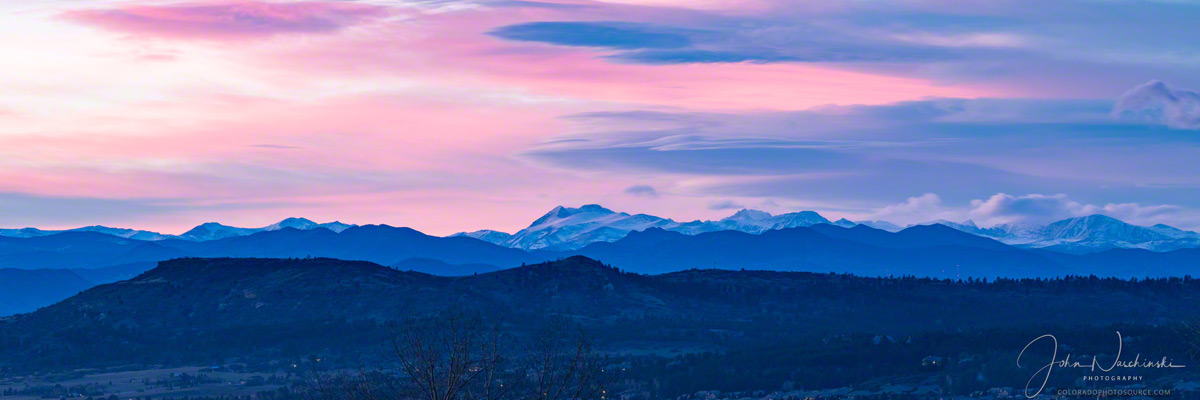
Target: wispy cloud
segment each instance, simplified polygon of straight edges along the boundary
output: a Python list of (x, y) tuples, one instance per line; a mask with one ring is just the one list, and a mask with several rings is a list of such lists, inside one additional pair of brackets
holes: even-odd
[[(911, 61), (953, 58), (953, 54), (936, 45), (919, 46), (911, 39), (877, 42), (853, 38), (837, 30), (796, 21), (789, 22), (716, 18), (691, 26), (673, 26), (650, 23), (612, 22), (576, 22), (562, 21), (525, 23), (506, 26), (494, 30), (489, 33), (503, 39), (605, 49), (615, 52), (609, 57), (618, 61), (652, 64), (775, 62)], [(964, 42), (962, 46), (969, 46), (972, 42)]]
[(1200, 83), (1190, 72), (1200, 65), (1200, 58), (1189, 56), (1199, 50), (1195, 44), (1172, 39), (1191, 33), (1191, 21), (1200, 15), (1200, 5), (1186, 2), (1108, 3), (1101, 5), (1083, 1), (1066, 1), (1048, 5), (1022, 0), (1009, 0), (988, 4), (962, 3), (951, 6), (939, 1), (917, 1), (885, 8), (869, 3), (841, 3), (824, 7), (793, 2), (769, 1), (761, 12), (728, 13), (695, 11), (668, 13), (652, 8), (610, 5), (598, 11), (607, 19), (573, 18), (515, 23), (490, 31), (495, 36), (511, 40), (575, 47), (588, 47), (612, 62), (664, 65), (703, 63), (853, 63), (856, 69), (935, 80), (950, 84), (974, 82), (1023, 91), (1094, 96), (1125, 88), (1146, 78), (1130, 72), (1152, 73), (1167, 80), (1195, 84)]
[[(1178, 195), (1200, 189), (1200, 180), (1186, 177), (1200, 173), (1200, 166), (1189, 161), (1200, 143), (1190, 136), (1181, 136), (1148, 124), (1112, 119), (1109, 115), (1115, 101), (1089, 100), (959, 99), (932, 99), (878, 106), (827, 107), (795, 112), (705, 113), (626, 112), (585, 114), (570, 119), (584, 127), (524, 153), (532, 159), (571, 169), (621, 171), (630, 174), (673, 174), (697, 177), (720, 176), (688, 187), (693, 195), (776, 198), (785, 200), (857, 203), (869, 198), (894, 198), (919, 193), (936, 193), (939, 197), (913, 197), (914, 203), (892, 209), (889, 213), (900, 214), (941, 201), (965, 203), (981, 194), (1002, 191), (1010, 193), (1071, 192), (1085, 198), (1116, 199), (1129, 191), (1143, 192), (1145, 201), (1174, 202)], [(1037, 203), (1035, 198), (1017, 198), (1008, 207)], [(1161, 191), (1143, 191), (1148, 187), (1161, 187)]]
[(257, 148), (270, 149), (285, 150), (300, 149), (303, 147), (286, 145), (270, 144), (254, 144), (247, 147)]
[[(400, 2), (190, 0), (178, 2), (57, 2), (15, 6), (24, 12), (0, 15), (0, 57), (22, 61), (0, 66), (0, 110), (0, 191), (47, 197), (133, 199), (162, 197), (194, 200), (192, 204), (261, 203), (231, 218), (207, 214), (202, 218), (254, 225), (263, 222), (236, 219), (298, 215), (402, 224), (436, 232), (480, 228), (517, 229), (553, 205), (589, 203), (656, 208), (658, 214), (695, 218), (718, 217), (709, 206), (727, 199), (749, 205), (779, 204), (778, 211), (803, 208), (867, 213), (915, 195), (894, 213), (917, 212), (935, 199), (964, 213), (971, 200), (987, 201), (992, 193), (1069, 193), (1076, 203), (1152, 212), (1129, 204), (1200, 207), (1200, 164), (1194, 163), (1200, 137), (1179, 130), (1197, 128), (1193, 90), (1200, 87), (1200, 45), (1192, 40), (1200, 5), (1186, 2), (1118, 2), (1003, 0), (996, 2), (907, 1), (899, 4), (765, 0), (449, 0)], [(1153, 76), (1172, 84), (1138, 88), (1116, 105), (1111, 99)], [(180, 209), (156, 213), (147, 208), (143, 220), (152, 225)], [(47, 217), (52, 211), (23, 211), (19, 214)]]
[(645, 24), (614, 22), (532, 22), (502, 27), (491, 31), (491, 35), (512, 40), (541, 42), (569, 46), (600, 47), (618, 49), (675, 49), (689, 46), (691, 41), (684, 30), (674, 29)]
[(721, 200), (710, 203), (708, 207), (711, 210), (722, 210), (739, 209), (746, 208), (743, 204), (736, 202), (732, 200)]
[(115, 8), (79, 10), (67, 12), (65, 18), (87, 24), (126, 33), (192, 39), (225, 39), (258, 37), (292, 33), (316, 33), (333, 32), (362, 21), (386, 15), (386, 8), (361, 4), (334, 2), (277, 3), (247, 0), (218, 3), (201, 3), (153, 6), (133, 5)]
[(1100, 205), (1083, 203), (1071, 200), (1066, 194), (1045, 195), (1041, 194), (1031, 194), (1015, 196), (1003, 193), (998, 193), (986, 199), (971, 200), (968, 216), (988, 225), (999, 223), (1045, 223), (1067, 218), (1101, 214), (1110, 216), (1137, 224), (1151, 225), (1161, 223), (1193, 227), (1200, 221), (1198, 212), (1180, 206), (1167, 204), (1147, 205), (1136, 203), (1109, 203)]
[(1018, 195), (999, 193), (965, 202), (943, 202), (940, 196), (932, 192), (920, 196), (910, 197), (903, 202), (887, 205), (855, 215), (859, 219), (881, 219), (904, 225), (923, 223), (939, 220), (958, 222), (970, 220), (983, 227), (989, 227), (1001, 224), (1045, 224), (1065, 219), (1099, 214), (1116, 218), (1137, 225), (1165, 224), (1188, 229), (1200, 229), (1200, 209), (1169, 204), (1111, 203), (1094, 204), (1076, 200), (1065, 194), (1043, 194), (1033, 193)]

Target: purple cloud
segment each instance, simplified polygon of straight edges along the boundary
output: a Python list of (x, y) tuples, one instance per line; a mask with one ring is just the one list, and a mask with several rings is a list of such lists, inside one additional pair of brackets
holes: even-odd
[(1142, 115), (1175, 129), (1200, 129), (1200, 92), (1190, 90), (1173, 88), (1163, 82), (1156, 80), (1152, 80), (1129, 91), (1121, 96), (1113, 110), (1114, 115), (1135, 114)]
[(647, 185), (635, 185), (629, 187), (624, 190), (624, 193), (629, 195), (641, 197), (649, 197), (654, 198), (659, 196), (658, 192), (654, 187)]
[[(896, 199), (923, 193), (936, 193), (946, 204), (964, 204), (986, 193), (1071, 193), (1081, 204), (1073, 206), (1054, 196), (982, 199), (977, 217), (986, 220), (1037, 214), (1041, 220), (1103, 212), (1103, 206), (1083, 208), (1083, 204), (1175, 203), (1188, 208), (1200, 208), (1195, 194), (1200, 185), (1200, 166), (1193, 161), (1198, 138), (1150, 125), (1112, 119), (1110, 113), (1119, 101), (1088, 99), (934, 99), (875, 106), (820, 107), (804, 111), (724, 113), (635, 111), (576, 115), (568, 120), (588, 127), (555, 137), (522, 155), (568, 169), (614, 171), (640, 177), (650, 174), (697, 177), (720, 176), (716, 179), (699, 179), (687, 188), (688, 194), (737, 199), (760, 198), (833, 204), (856, 213), (885, 206), (879, 199)], [(937, 214), (933, 212), (894, 210), (896, 214)], [(1188, 98), (1178, 90), (1171, 90), (1176, 99)]]

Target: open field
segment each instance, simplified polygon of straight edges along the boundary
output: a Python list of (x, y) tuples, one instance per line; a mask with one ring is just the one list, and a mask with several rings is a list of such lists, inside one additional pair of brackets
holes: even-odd
[(62, 374), (7, 377), (0, 380), (0, 393), (10, 393), (9, 390), (16, 391), (17, 395), (3, 396), (5, 400), (26, 400), (50, 398), (108, 398), (115, 394), (119, 399), (197, 396), (244, 396), (277, 389), (286, 385), (286, 376), (279, 374), (265, 374), (229, 371), (223, 368), (193, 366), (187, 367), (126, 370), (113, 372), (80, 370)]

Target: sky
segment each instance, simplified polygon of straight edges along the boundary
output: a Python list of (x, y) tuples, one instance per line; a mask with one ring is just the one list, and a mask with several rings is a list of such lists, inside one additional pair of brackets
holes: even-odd
[(973, 220), (982, 225), (1039, 222), (1102, 213), (1138, 224), (1200, 229), (1200, 40), (1200, 3), (1183, 1), (949, 1), (633, 0), (109, 1), (74, 0), (0, 3), (0, 124), (0, 227), (69, 228), (96, 224), (179, 233), (202, 222), (261, 227), (287, 217), (411, 227), (435, 235), (486, 228), (516, 231), (553, 207), (599, 203), (611, 209), (688, 220), (721, 218), (743, 207), (778, 213), (813, 209), (828, 217), (913, 223), (938, 219)]

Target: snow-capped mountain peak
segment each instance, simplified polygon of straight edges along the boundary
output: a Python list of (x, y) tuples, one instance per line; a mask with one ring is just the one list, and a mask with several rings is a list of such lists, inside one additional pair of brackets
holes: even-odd
[(943, 221), (936, 222), (965, 232), (992, 238), (1011, 245), (1030, 248), (1042, 248), (1066, 252), (1084, 252), (1104, 250), (1114, 248), (1141, 248), (1159, 251), (1165, 251), (1183, 248), (1200, 247), (1200, 234), (1182, 230), (1166, 225), (1157, 225), (1150, 227), (1134, 225), (1106, 215), (1096, 214), (1087, 216), (1064, 219), (1045, 225), (1039, 225), (1027, 223), (1009, 223), (996, 225), (988, 228), (980, 228), (972, 224)]
[(777, 215), (771, 218), (772, 224), (771, 229), (780, 229), (794, 227), (810, 226), (823, 223), (827, 224), (831, 222), (814, 211), (801, 211)]
[(512, 238), (513, 235), (505, 232), (484, 229), (486, 230), (479, 230), (471, 232), (461, 232), (450, 235), (450, 237), (469, 237), (485, 241), (490, 243), (503, 245)]
[(561, 221), (570, 220), (579, 221), (602, 216), (611, 215), (616, 213), (604, 207), (594, 204), (590, 204), (575, 208), (570, 208), (562, 206), (557, 206), (531, 224), (529, 228), (551, 224), (557, 224), (561, 225)]
[(269, 226), (264, 229), (267, 230), (277, 230), (285, 228), (291, 228), (305, 230), (316, 228), (318, 224), (305, 218), (300, 218), (290, 217)]
[(1171, 239), (1170, 237), (1147, 228), (1126, 223), (1115, 218), (1099, 214), (1067, 219), (1052, 223), (1043, 228), (1043, 236), (1049, 239), (1078, 241), (1085, 240), (1095, 241), (1096, 240), (1133, 243)]
[(530, 250), (542, 249), (559, 250), (571, 250), (596, 242), (610, 242), (623, 238), (631, 232), (657, 228), (689, 234), (726, 230), (736, 230), (753, 233), (760, 233), (766, 230), (808, 226), (830, 222), (815, 212), (807, 211), (776, 215), (757, 210), (743, 209), (728, 217), (715, 221), (696, 221), (681, 223), (673, 220), (646, 214), (631, 214), (623, 212), (616, 212), (596, 204), (590, 204), (575, 208), (560, 206), (554, 208), (536, 220), (528, 227), (508, 236), (504, 233), (490, 230), (457, 233), (451, 236), (468, 236), (506, 246)]
[[(613, 241), (624, 237), (629, 231), (642, 230), (652, 227), (662, 227), (674, 225), (674, 221), (643, 214), (633, 215), (615, 212), (596, 204), (590, 204), (575, 208), (558, 206), (536, 220), (528, 227), (517, 232), (499, 244), (528, 250), (537, 249), (573, 249), (595, 241)], [(492, 239), (498, 237), (491, 234)]]
[(767, 220), (773, 217), (771, 214), (763, 211), (743, 208), (732, 215), (721, 220), (722, 221), (751, 222)]
[(181, 238), (189, 240), (202, 241), (220, 239), (230, 237), (249, 235), (255, 231), (254, 229), (233, 227), (214, 222), (206, 222), (195, 227), (181, 235)]
[(754, 233), (760, 233), (767, 230), (800, 227), (804, 227), (822, 223), (831, 223), (827, 219), (812, 211), (805, 211), (774, 215), (763, 211), (748, 209), (742, 209), (731, 216), (714, 222), (707, 222), (705, 231), (720, 230), (736, 230)]

